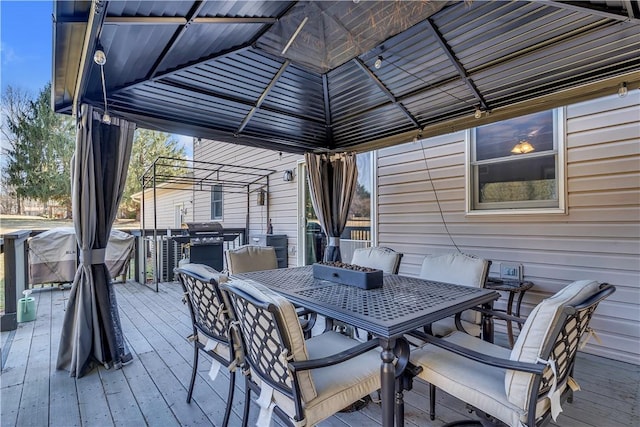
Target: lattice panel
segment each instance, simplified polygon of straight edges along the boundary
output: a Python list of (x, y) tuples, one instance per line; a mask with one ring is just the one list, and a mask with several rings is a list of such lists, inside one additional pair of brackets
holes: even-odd
[(224, 305), (213, 288), (214, 285), (197, 279), (189, 275), (183, 274), (179, 274), (181, 281), (186, 288), (191, 306), (196, 319), (196, 322), (200, 328), (210, 335), (219, 339), (224, 342), (228, 342), (226, 307)]
[(245, 357), (249, 362), (251, 366), (262, 378), (269, 377), (274, 382), (287, 390), (291, 391), (292, 387), (291, 377), (286, 365), (287, 361), (282, 355), (291, 353), (286, 351), (278, 332), (273, 314), (267, 310), (258, 307), (230, 291), (230, 295), (240, 326), (241, 332), (245, 346)]
[[(567, 318), (557, 338), (550, 357), (555, 361), (558, 381), (563, 381), (568, 373), (577, 352), (580, 340), (587, 328), (591, 319), (592, 315), (598, 305), (596, 304), (577, 312)], [(542, 396), (547, 394), (550, 388), (553, 378), (553, 374), (550, 368), (546, 368), (543, 374), (541, 384), (538, 395)]]

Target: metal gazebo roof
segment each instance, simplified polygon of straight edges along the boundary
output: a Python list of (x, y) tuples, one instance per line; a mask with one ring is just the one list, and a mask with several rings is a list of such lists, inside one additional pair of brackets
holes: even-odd
[(629, 0), (558, 1), (225, 1), (64, 1), (55, 1), (53, 90), (55, 111), (71, 114), (80, 101), (104, 107), (101, 68), (93, 60), (95, 49), (102, 49), (108, 58), (104, 68), (107, 107), (110, 114), (125, 117), (146, 128), (289, 152), (363, 150), (396, 144), (613, 93), (622, 85), (633, 91), (640, 85), (640, 10), (637, 2)]

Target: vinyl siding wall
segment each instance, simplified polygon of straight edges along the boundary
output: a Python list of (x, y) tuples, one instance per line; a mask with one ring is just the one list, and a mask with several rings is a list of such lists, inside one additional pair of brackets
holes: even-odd
[[(296, 171), (298, 161), (304, 157), (298, 155), (283, 153), (281, 157), (279, 152), (275, 151), (236, 145), (215, 141), (203, 140), (198, 146), (194, 147), (194, 158), (200, 161), (245, 166), (275, 170), (269, 178), (269, 193), (264, 206), (258, 206), (257, 201), (257, 193), (252, 193), (248, 200), (249, 210), (249, 242), (253, 243), (252, 237), (267, 232), (269, 217), (272, 222), (274, 234), (286, 234), (288, 238), (289, 266), (296, 266), (297, 224), (297, 175), (292, 182), (284, 182), (282, 178), (285, 170), (292, 169)], [(224, 192), (223, 197), (223, 218), (220, 222), (225, 227), (246, 227), (247, 199), (247, 193), (237, 194)], [(211, 194), (207, 192), (196, 192), (194, 203), (195, 221), (211, 221)]]
[[(189, 186), (185, 186), (183, 190), (168, 189), (156, 188), (156, 197), (157, 229), (175, 228), (175, 205), (182, 205), (187, 208), (187, 213), (185, 221), (192, 221), (193, 211), (191, 207), (191, 203), (193, 199), (193, 192)], [(144, 227), (148, 230), (153, 230), (154, 226), (154, 216), (153, 212), (154, 202), (152, 190), (146, 190), (144, 204)], [(142, 212), (142, 203), (140, 203), (140, 208)]]
[[(465, 132), (462, 131), (378, 151), (377, 159), (377, 182), (378, 200), (377, 217), (379, 245), (391, 247), (404, 253), (400, 274), (417, 275), (424, 255), (455, 251), (452, 239), (462, 251), (490, 259), (496, 263), (504, 261), (524, 264), (524, 279), (534, 281), (535, 287), (526, 294), (523, 309), (525, 314), (542, 299), (577, 279), (593, 279), (615, 285), (618, 290), (599, 306), (592, 323), (602, 343), (592, 338), (584, 351), (640, 365), (640, 94), (635, 90), (624, 98), (613, 96), (566, 107), (566, 153), (567, 215), (490, 215), (474, 216), (465, 214)], [(451, 239), (447, 234), (432, 185), (435, 189)]]

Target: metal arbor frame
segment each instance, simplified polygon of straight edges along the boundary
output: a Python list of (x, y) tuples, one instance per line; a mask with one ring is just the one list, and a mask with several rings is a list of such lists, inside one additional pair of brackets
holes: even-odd
[[(269, 176), (277, 171), (275, 170), (221, 163), (192, 160), (187, 160), (171, 157), (158, 156), (154, 161), (145, 171), (140, 178), (142, 188), (141, 199), (142, 213), (141, 224), (143, 242), (146, 241), (145, 206), (145, 192), (149, 189), (153, 189), (153, 243), (157, 244), (158, 235), (157, 218), (157, 189), (160, 185), (163, 190), (198, 191), (211, 192), (214, 185), (222, 185), (224, 194), (246, 194), (246, 208), (245, 229), (249, 230), (250, 220), (250, 194), (262, 192), (269, 194)], [(157, 246), (154, 252), (154, 283), (157, 292), (158, 289), (158, 278), (159, 264)], [(141, 280), (146, 283), (146, 255), (144, 261), (144, 276)], [(267, 222), (269, 217), (269, 202), (265, 201)], [(247, 237), (245, 232), (243, 244), (246, 244)], [(184, 187), (190, 185), (189, 189)]]

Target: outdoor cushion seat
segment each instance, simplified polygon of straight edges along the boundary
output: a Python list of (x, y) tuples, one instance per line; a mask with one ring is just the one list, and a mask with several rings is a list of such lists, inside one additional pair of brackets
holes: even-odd
[(367, 248), (359, 248), (354, 251), (351, 263), (359, 266), (380, 269), (385, 273), (394, 274), (398, 273), (400, 264), (403, 254), (395, 251), (393, 249), (382, 247), (371, 247)]
[[(226, 258), (227, 268), (229, 275), (259, 271), (277, 269), (278, 267), (277, 255), (274, 247), (268, 247), (253, 245), (245, 245), (235, 249), (230, 249), (225, 252)], [(310, 337), (317, 318), (317, 314), (307, 310), (302, 309), (298, 309), (299, 320), (306, 336)]]
[(225, 252), (226, 256), (227, 269), (230, 274), (236, 274), (256, 271), (269, 270), (278, 268), (277, 258), (275, 248), (251, 245), (245, 245), (235, 249), (230, 249)]
[[(451, 253), (442, 255), (431, 255), (424, 258), (419, 276), (423, 279), (455, 284), (474, 287), (484, 287), (488, 273), (490, 261), (463, 253)], [(461, 330), (478, 338), (481, 334), (482, 315), (478, 312), (471, 310), (467, 310), (460, 315), (458, 321), (454, 316), (431, 323), (431, 334), (438, 336), (444, 336), (456, 330)]]
[[(423, 368), (418, 376), (429, 383), (431, 387), (436, 387), (465, 402), (477, 410), (514, 427), (541, 425), (557, 417), (561, 410), (561, 401), (568, 397), (576, 387), (571, 375), (582, 335), (589, 330), (588, 324), (599, 302), (615, 291), (613, 286), (592, 281), (584, 280), (574, 282), (536, 306), (527, 319), (512, 351), (461, 332), (454, 332), (443, 339), (416, 332), (420, 337), (429, 342), (425, 346), (411, 351), (411, 363)], [(430, 409), (431, 420), (435, 417), (433, 400)]]
[(376, 339), (363, 343), (331, 331), (305, 340), (293, 305), (283, 296), (255, 282), (234, 279), (221, 286), (228, 293), (237, 321), (236, 325), (245, 351), (246, 394), (243, 421), (247, 421), (251, 392), (259, 393), (257, 402), (261, 409), (257, 425), (264, 426), (269, 424), (272, 411), (285, 421), (298, 426), (314, 425), (380, 388), (380, 350)]
[(232, 313), (226, 295), (221, 292), (218, 285), (226, 281), (227, 276), (206, 265), (190, 263), (181, 266), (175, 270), (176, 276), (184, 291), (184, 302), (188, 304), (194, 334), (190, 338), (194, 344), (194, 356), (191, 379), (187, 395), (187, 403), (191, 401), (197, 373), (200, 351), (207, 353), (213, 360), (209, 375), (214, 380), (221, 365), (227, 367), (230, 373), (230, 380), (223, 422), (222, 426), (228, 425), (234, 392), (236, 367), (243, 362), (239, 338), (229, 333), (229, 325), (232, 318)]

